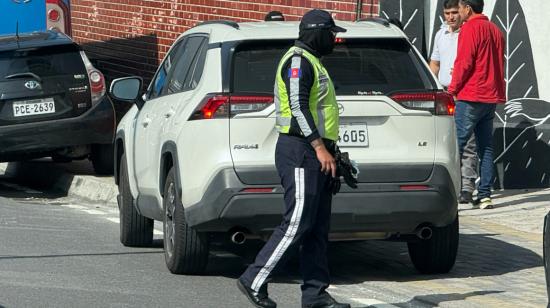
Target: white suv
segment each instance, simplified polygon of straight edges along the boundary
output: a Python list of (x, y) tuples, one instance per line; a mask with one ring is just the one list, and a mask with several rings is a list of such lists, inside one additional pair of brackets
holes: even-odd
[[(266, 238), (280, 221), (283, 208), (283, 191), (274, 164), (276, 137), (273, 91), (277, 62), (298, 36), (298, 22), (262, 22), (236, 23), (228, 21), (209, 21), (184, 32), (170, 49), (143, 97), (138, 96), (142, 81), (136, 77), (117, 79), (111, 86), (112, 96), (137, 103), (119, 123), (115, 146), (115, 178), (118, 185), (122, 243), (127, 246), (149, 245), (152, 241), (153, 220), (163, 221), (165, 257), (169, 270), (174, 273), (200, 273), (206, 268), (210, 242), (228, 238), (239, 245), (249, 238)], [(385, 239), (407, 241), (413, 265), (423, 273), (447, 273), (454, 265), (458, 244), (458, 222), (456, 193), (459, 188), (460, 171), (453, 116), (454, 104), (452, 97), (445, 93), (416, 49), (411, 45), (402, 31), (382, 20), (369, 20), (357, 22), (337, 22), (348, 31), (339, 35), (334, 53), (322, 59), (334, 82), (341, 115), (339, 147), (359, 163), (358, 189), (345, 187), (332, 200), (331, 240)]]

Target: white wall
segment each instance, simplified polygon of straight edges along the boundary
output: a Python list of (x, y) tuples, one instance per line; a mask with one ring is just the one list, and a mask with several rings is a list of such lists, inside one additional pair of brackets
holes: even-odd
[(531, 41), (532, 50), (536, 71), (539, 88), (539, 94), (540, 98), (550, 102), (550, 15), (550, 1), (546, 0), (520, 0), (525, 15)]

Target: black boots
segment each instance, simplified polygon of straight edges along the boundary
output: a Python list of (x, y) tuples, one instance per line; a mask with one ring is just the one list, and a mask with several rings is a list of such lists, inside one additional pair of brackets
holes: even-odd
[(267, 292), (257, 292), (243, 284), (240, 279), (237, 279), (237, 285), (239, 289), (249, 300), (255, 307), (268, 308), (276, 308), (277, 304), (272, 300), (268, 296)]

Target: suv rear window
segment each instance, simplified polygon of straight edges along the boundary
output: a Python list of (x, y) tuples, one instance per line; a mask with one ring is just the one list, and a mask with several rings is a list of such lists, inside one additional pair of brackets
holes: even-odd
[(59, 45), (46, 47), (26, 49), (5, 51), (0, 52), (0, 81), (8, 76), (15, 74), (29, 72), (33, 73), (41, 77), (48, 77), (62, 75), (71, 75), (86, 74), (86, 70), (77, 47), (73, 45)]
[[(323, 57), (322, 61), (327, 69), (335, 85), (337, 95), (353, 95), (386, 94), (396, 91), (409, 90), (434, 89), (435, 85), (423, 64), (408, 42), (403, 39), (349, 39), (343, 44), (338, 44), (331, 55)], [(279, 60), (293, 42), (268, 42), (262, 41), (239, 46), (235, 53), (232, 79), (234, 92), (250, 92), (273, 93), (275, 74)]]

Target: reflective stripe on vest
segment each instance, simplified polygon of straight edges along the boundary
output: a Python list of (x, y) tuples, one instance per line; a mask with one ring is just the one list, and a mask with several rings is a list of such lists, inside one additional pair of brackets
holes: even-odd
[[(309, 103), (309, 108), (320, 136), (324, 138), (336, 141), (338, 138), (339, 113), (333, 84), (327, 71), (317, 57), (305, 50), (298, 47), (292, 47), (282, 58), (279, 64), (277, 72), (274, 91), (276, 110), (276, 124), (277, 130), (281, 133), (288, 133), (291, 125), (292, 112), (301, 112), (295, 107), (293, 111), (289, 98), (288, 90), (281, 74), (284, 64), (292, 57), (296, 55), (302, 56), (309, 61), (313, 68), (314, 74), (314, 82), (310, 92)], [(298, 87), (298, 84), (293, 84), (291, 79), (290, 87)], [(300, 56), (292, 59), (293, 60), (300, 61)], [(304, 131), (305, 136), (312, 133)], [(295, 94), (299, 91), (293, 91)], [(306, 122), (305, 127), (308, 127)]]

